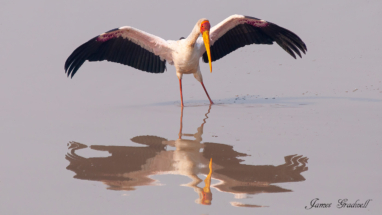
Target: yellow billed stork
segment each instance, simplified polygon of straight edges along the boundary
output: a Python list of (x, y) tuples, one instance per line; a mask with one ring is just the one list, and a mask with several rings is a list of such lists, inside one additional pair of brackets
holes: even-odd
[(215, 26), (211, 28), (208, 20), (203, 18), (198, 21), (187, 38), (182, 38), (176, 41), (170, 40), (165, 40), (161, 38), (129, 26), (125, 26), (111, 30), (93, 38), (76, 49), (72, 53), (65, 62), (65, 71), (67, 75), (73, 77), (77, 71), (86, 60), (91, 61), (101, 61), (105, 60), (119, 63), (133, 67), (140, 70), (152, 73), (163, 73), (166, 68), (166, 62), (175, 66), (180, 85), (181, 105), (183, 108), (182, 87), (182, 78), (183, 74), (193, 74), (196, 79), (201, 83), (211, 104), (213, 104), (204, 85), (199, 65), (199, 58), (203, 57), (203, 62), (208, 63), (212, 73), (212, 66), (211, 62), (219, 59), (237, 49), (246, 45), (255, 44), (272, 44), (275, 42), (294, 58), (296, 58), (295, 52), (301, 57), (300, 51), (305, 54), (307, 48), (304, 42), (294, 33), (273, 23), (267, 21), (252, 17), (240, 15), (232, 15)]

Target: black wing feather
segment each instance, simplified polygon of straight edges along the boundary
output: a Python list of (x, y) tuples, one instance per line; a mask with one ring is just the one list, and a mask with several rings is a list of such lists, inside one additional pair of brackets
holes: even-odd
[[(97, 41), (98, 35), (77, 48), (68, 58), (65, 63), (65, 71), (67, 75), (73, 77), (78, 70), (86, 60), (91, 61), (101, 61), (105, 60), (119, 63), (133, 67), (140, 70), (152, 73), (163, 73), (166, 68), (166, 60), (160, 60), (160, 57), (131, 41), (120, 36), (120, 37), (113, 38), (103, 42), (101, 41)], [(108, 32), (114, 31), (119, 29), (114, 29)]]
[[(236, 26), (228, 31), (222, 36), (210, 47), (211, 51), (211, 60), (215, 61), (223, 57), (239, 48), (252, 44), (266, 44), (271, 45), (274, 41), (279, 45), (288, 53), (293, 57), (296, 58), (295, 52), (301, 57), (300, 51), (305, 54), (307, 50), (305, 43), (295, 34), (292, 32), (275, 24), (268, 22), (268, 25), (264, 27), (256, 27), (252, 25), (246, 23), (240, 24)], [(208, 64), (208, 58), (206, 52), (203, 55), (203, 61)], [(259, 20), (259, 19), (251, 17), (245, 17), (248, 18)]]

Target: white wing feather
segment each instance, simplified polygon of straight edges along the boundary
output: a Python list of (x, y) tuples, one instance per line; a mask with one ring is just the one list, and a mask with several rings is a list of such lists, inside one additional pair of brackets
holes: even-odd
[(101, 41), (103, 42), (108, 40), (112, 38), (116, 38), (120, 36), (131, 41), (145, 49), (153, 53), (161, 58), (161, 60), (165, 60), (172, 65), (173, 60), (172, 55), (173, 50), (171, 48), (169, 43), (163, 39), (159, 37), (140, 30), (129, 26), (124, 26), (115, 31), (110, 32), (101, 34), (97, 39), (97, 41)]

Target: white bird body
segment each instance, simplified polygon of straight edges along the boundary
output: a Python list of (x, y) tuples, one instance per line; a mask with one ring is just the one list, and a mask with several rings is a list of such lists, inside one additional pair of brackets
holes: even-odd
[(197, 68), (199, 64), (200, 55), (199, 52), (200, 48), (190, 45), (188, 41), (185, 39), (181, 39), (183, 40), (176, 41), (173, 53), (172, 54), (175, 68), (176, 66), (176, 71), (182, 74), (189, 74), (194, 73)]
[(106, 60), (120, 63), (131, 66), (138, 69), (152, 73), (163, 73), (166, 68), (166, 62), (175, 66), (177, 75), (180, 83), (181, 101), (183, 107), (182, 88), (181, 82), (183, 74), (194, 74), (194, 76), (202, 85), (209, 99), (211, 104), (213, 104), (204, 86), (199, 64), (199, 60), (202, 56), (204, 62), (209, 62), (211, 73), (212, 71), (212, 66), (211, 62), (219, 59), (239, 48), (251, 44), (271, 44), (275, 41), (287, 52), (296, 59), (295, 52), (301, 57), (300, 50), (304, 53), (307, 51), (306, 45), (299, 37), (292, 32), (277, 25), (257, 18), (240, 15), (233, 15), (211, 28), (208, 19), (200, 19), (196, 24), (187, 38), (176, 41), (170, 40), (165, 41), (164, 39), (129, 26), (126, 26), (106, 32), (90, 40), (79, 47), (69, 56), (65, 64), (65, 68), (67, 75), (72, 77), (86, 60), (93, 61), (99, 61)]
[(191, 45), (187, 39), (183, 39), (183, 40), (176, 41), (176, 47), (174, 47), (174, 50), (172, 54), (173, 59), (176, 70), (177, 78), (182, 79), (183, 74), (194, 74), (194, 77), (200, 82), (202, 82), (202, 78), (199, 63), (201, 55), (200, 54), (201, 45), (196, 43), (193, 44), (195, 45)]

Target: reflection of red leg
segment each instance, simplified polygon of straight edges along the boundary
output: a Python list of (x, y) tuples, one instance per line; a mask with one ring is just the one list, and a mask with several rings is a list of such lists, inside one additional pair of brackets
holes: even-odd
[(214, 104), (210, 98), (208, 93), (202, 81), (201, 83), (202, 85), (208, 98), (210, 102), (210, 104)]
[(180, 89), (181, 103), (181, 107), (184, 107), (182, 93), (182, 79), (179, 79)]

